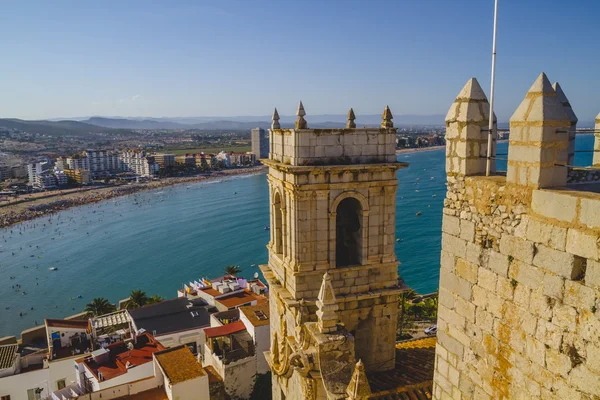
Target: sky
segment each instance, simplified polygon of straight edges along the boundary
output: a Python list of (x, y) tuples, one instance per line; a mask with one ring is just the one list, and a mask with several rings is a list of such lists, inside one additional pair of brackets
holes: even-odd
[[(476, 77), (489, 97), (490, 88), (493, 0), (298, 0), (92, 1), (22, 1), (3, 1), (0, 19), (0, 117), (34, 119), (99, 115), (165, 117), (271, 115), (274, 106), (284, 115), (294, 115), (299, 100), (303, 101), (309, 122), (311, 114), (345, 114), (351, 106), (360, 120), (360, 114), (378, 114), (388, 103), (394, 115), (411, 114), (424, 115), (445, 114), (467, 79)], [(599, 2), (595, 0), (499, 0), (497, 55), (496, 115), (506, 122), (540, 72), (545, 71), (552, 82), (559, 81), (581, 122), (592, 120), (600, 110), (600, 53)]]

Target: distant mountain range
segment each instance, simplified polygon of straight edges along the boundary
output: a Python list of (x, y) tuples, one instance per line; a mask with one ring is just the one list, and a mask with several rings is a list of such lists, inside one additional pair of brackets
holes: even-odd
[[(247, 130), (257, 127), (268, 129), (271, 125), (271, 116), (202, 117), (153, 118), (149, 117), (109, 117), (93, 116), (32, 121), (17, 119), (0, 119), (0, 126), (30, 132), (54, 135), (84, 135), (88, 133), (128, 133), (132, 130), (151, 130), (155, 129), (174, 130)], [(413, 126), (444, 126), (444, 115), (396, 115), (394, 119), (394, 125), (400, 128)], [(339, 128), (344, 126), (346, 122), (346, 116), (333, 114), (307, 115), (308, 126), (312, 128)], [(382, 117), (378, 115), (360, 115), (355, 122), (359, 126), (379, 126)], [(280, 122), (283, 128), (293, 127), (296, 116), (281, 116)], [(583, 128), (594, 127), (594, 121), (580, 121), (577, 126)], [(509, 124), (505, 122), (499, 122), (498, 128), (507, 129)]]
[[(55, 121), (41, 120), (35, 121), (15, 119), (0, 119), (0, 127), (11, 129), (15, 129), (26, 132), (45, 134), (56, 136), (65, 135), (84, 135), (90, 133), (99, 133), (106, 132), (108, 129), (99, 126), (78, 121), (68, 120)], [(113, 133), (121, 132), (118, 130)]]
[[(77, 119), (85, 123), (110, 128), (133, 129), (177, 129), (224, 130), (249, 129), (256, 127), (268, 128), (271, 124), (271, 116), (238, 116), (236, 117), (188, 117), (176, 118), (100, 117), (91, 117), (87, 119)], [(438, 115), (419, 116), (415, 115), (403, 115), (395, 118), (395, 125), (399, 127), (419, 125), (431, 125), (440, 126), (444, 125), (444, 116)], [(346, 115), (311, 115), (307, 117), (309, 127), (326, 128), (343, 127), (346, 122)], [(356, 120), (357, 126), (378, 126), (381, 121), (381, 115), (362, 115)], [(280, 122), (283, 127), (292, 127), (297, 116), (281, 116)]]

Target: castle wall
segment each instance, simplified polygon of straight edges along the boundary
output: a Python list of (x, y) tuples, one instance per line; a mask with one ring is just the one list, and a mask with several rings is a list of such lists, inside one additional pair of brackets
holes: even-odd
[[(517, 398), (569, 399), (589, 398), (600, 393), (600, 194), (552, 187), (557, 182), (564, 181), (566, 167), (553, 176), (549, 173), (565, 156), (569, 138), (561, 116), (553, 126), (560, 134), (554, 136), (547, 125), (548, 110), (541, 115), (540, 129), (516, 129), (519, 135), (510, 142), (523, 142), (509, 150), (509, 159), (527, 173), (504, 176), (469, 176), (465, 173), (448, 176), (448, 189), (443, 212), (441, 264), (434, 398), (512, 399)], [(521, 150), (542, 149), (527, 159), (527, 164), (517, 164), (524, 159)], [(536, 139), (526, 136), (539, 131), (543, 135)], [(533, 113), (540, 111), (534, 106), (527, 109)], [(543, 96), (552, 96), (545, 88)], [(551, 99), (538, 104), (547, 106)], [(537, 97), (528, 94), (527, 100)]]

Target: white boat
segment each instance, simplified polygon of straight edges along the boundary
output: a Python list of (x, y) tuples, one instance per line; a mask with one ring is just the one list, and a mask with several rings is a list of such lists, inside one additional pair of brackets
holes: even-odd
[(48, 269), (51, 271), (56, 271), (59, 269), (56, 267), (52, 267)]

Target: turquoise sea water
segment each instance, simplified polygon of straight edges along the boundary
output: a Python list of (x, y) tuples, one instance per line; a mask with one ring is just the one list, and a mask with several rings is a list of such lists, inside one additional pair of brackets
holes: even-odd
[[(44, 318), (60, 318), (79, 312), (93, 297), (105, 297), (114, 302), (126, 297), (132, 289), (143, 289), (150, 295), (157, 294), (170, 298), (183, 283), (203, 276), (216, 277), (230, 264), (240, 265), (245, 276), (249, 277), (259, 269), (255, 265), (267, 262), (266, 244), (270, 234), (262, 228), (269, 224), (268, 189), (265, 174), (172, 187), (143, 193), (76, 208), (0, 230), (0, 336), (18, 334), (23, 330), (42, 323)], [(400, 262), (399, 271), (406, 282), (418, 292), (425, 293), (437, 290), (439, 277), (439, 262), (442, 206), (445, 193), (444, 149), (398, 155), (399, 160), (411, 163), (409, 167), (398, 171), (399, 187), (397, 195), (397, 232), (396, 253)], [(593, 135), (582, 135), (577, 138), (577, 148), (592, 148)], [(591, 164), (591, 153), (579, 153), (576, 158), (576, 165)], [(506, 142), (498, 145), (498, 153), (506, 153)], [(499, 169), (506, 168), (499, 163)]]

